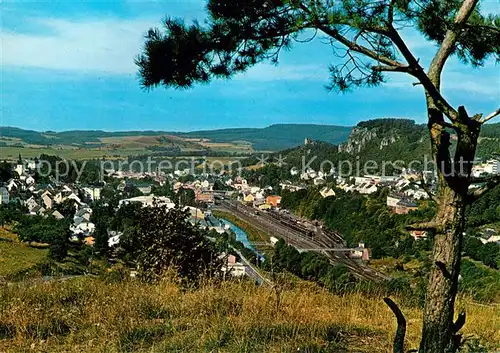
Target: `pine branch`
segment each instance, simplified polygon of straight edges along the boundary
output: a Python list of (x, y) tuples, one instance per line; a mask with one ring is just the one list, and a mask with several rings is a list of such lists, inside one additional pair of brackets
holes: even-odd
[[(403, 68), (406, 66), (404, 64), (398, 61), (388, 57), (357, 43), (340, 34), (336, 29), (332, 28), (328, 22), (323, 22), (318, 19), (310, 20), (314, 23), (315, 27), (339, 42), (351, 50), (359, 53), (371, 58), (372, 59), (391, 67), (398, 68)], [(310, 16), (314, 19), (315, 17), (311, 10), (306, 6), (300, 2), (299, 7)], [(381, 34), (385, 34), (385, 31), (381, 28), (367, 28), (366, 30)]]

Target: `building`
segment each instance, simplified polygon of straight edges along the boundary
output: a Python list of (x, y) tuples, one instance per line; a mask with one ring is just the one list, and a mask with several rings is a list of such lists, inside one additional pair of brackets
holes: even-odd
[(369, 256), (369, 252), (367, 248), (366, 249), (363, 241), (361, 241), (360, 243), (359, 241), (358, 247), (352, 250), (350, 256), (351, 258), (360, 259), (364, 261), (369, 261), (370, 257)]
[(245, 275), (246, 275), (246, 266), (236, 261), (236, 257), (233, 255), (228, 255), (227, 258), (226, 266), (222, 267), (222, 271), (226, 272), (232, 276), (237, 277), (241, 277)]
[(387, 197), (386, 202), (387, 206), (391, 208), (396, 208), (398, 203), (402, 200), (402, 197), (400, 195), (390, 194)]
[(415, 240), (424, 239), (426, 239), (428, 235), (428, 233), (427, 231), (417, 230), (413, 230), (415, 231), (411, 231), (410, 234)]
[(271, 196), (271, 195), (266, 197), (266, 203), (272, 207), (279, 208), (281, 205), (281, 196)]
[(411, 211), (417, 210), (418, 209), (418, 205), (414, 202), (410, 200), (401, 200), (396, 206), (394, 210), (393, 209), (394, 213), (399, 214), (407, 214)]
[(43, 203), (46, 209), (50, 209), (53, 207), (53, 203), (52, 196), (50, 193), (50, 192), (47, 191), (43, 193), (41, 197)]
[(325, 187), (320, 190), (320, 191), (321, 196), (324, 198), (332, 196), (335, 196), (336, 194), (334, 190), (331, 188)]
[(95, 187), (84, 187), (83, 190), (85, 196), (93, 201), (100, 200), (101, 196), (101, 188)]
[(196, 190), (195, 195), (195, 197), (196, 201), (200, 202), (209, 203), (214, 203), (214, 196), (213, 192), (207, 191)]
[(14, 169), (14, 170), (18, 175), (19, 176), (23, 175), (25, 170), (24, 165), (22, 164), (17, 164), (15, 168)]
[(255, 200), (255, 196), (250, 193), (249, 193), (245, 195), (244, 196), (243, 198), (244, 202), (249, 203), (253, 203)]
[(143, 207), (152, 206), (156, 203), (161, 206), (165, 205), (169, 208), (174, 208), (175, 204), (167, 197), (159, 196), (150, 195), (146, 196), (140, 196), (132, 198), (120, 200), (119, 203), (118, 207), (121, 207), (122, 205), (134, 203), (141, 203)]
[(378, 189), (377, 185), (369, 183), (364, 183), (354, 189), (355, 190), (359, 192), (361, 194), (367, 195), (370, 194), (375, 193)]
[(314, 185), (321, 185), (325, 184), (325, 181), (323, 177), (321, 176), (317, 177), (313, 180)]
[(0, 187), (0, 204), (8, 204), (10, 200), (10, 196), (9, 191), (6, 187)]
[(151, 192), (152, 188), (149, 184), (149, 186), (138, 186), (137, 188), (141, 193), (145, 195), (149, 195)]

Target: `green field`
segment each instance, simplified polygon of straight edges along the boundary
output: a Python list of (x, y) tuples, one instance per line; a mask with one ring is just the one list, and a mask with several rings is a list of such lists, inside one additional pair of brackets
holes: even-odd
[(100, 142), (95, 144), (90, 142), (82, 145), (36, 145), (25, 143), (19, 143), (15, 146), (11, 145), (4, 146), (0, 146), (0, 159), (14, 161), (21, 154), (23, 158), (33, 158), (38, 157), (42, 154), (58, 156), (62, 158), (80, 160), (106, 158), (108, 159), (142, 155), (152, 155), (163, 152), (162, 148), (168, 150), (169, 148), (177, 150), (184, 154), (192, 152), (195, 153), (203, 152), (242, 153), (253, 153), (251, 145), (243, 143), (228, 143), (196, 142), (189, 139), (183, 139), (178, 137), (168, 136), (121, 136), (119, 137), (108, 137), (100, 138)]

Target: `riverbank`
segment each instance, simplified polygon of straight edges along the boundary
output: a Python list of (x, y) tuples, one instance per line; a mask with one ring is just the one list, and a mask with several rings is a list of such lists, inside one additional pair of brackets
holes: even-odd
[[(238, 227), (244, 231), (247, 235), (249, 241), (253, 243), (270, 243), (270, 235), (257, 229), (251, 225), (230, 213), (224, 211), (214, 210), (213, 213), (214, 216), (220, 219), (225, 219)], [(256, 248), (260, 248), (257, 245)]]

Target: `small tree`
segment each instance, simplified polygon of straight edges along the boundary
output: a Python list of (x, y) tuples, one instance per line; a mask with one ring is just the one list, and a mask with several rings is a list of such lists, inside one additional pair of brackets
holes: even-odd
[(221, 273), (222, 262), (219, 258), (219, 253), (215, 250), (217, 245), (209, 240), (206, 233), (188, 221), (188, 213), (178, 208), (169, 210), (166, 206), (157, 205), (153, 207), (145, 207), (138, 213), (137, 236), (137, 242), (139, 246), (136, 250), (136, 258), (141, 277), (148, 281), (154, 281), (160, 279), (171, 266), (176, 269), (180, 277), (187, 283), (197, 283), (202, 277), (218, 278)]
[[(416, 225), (412, 229), (434, 232), (433, 266), (430, 272), (424, 312), (420, 353), (456, 352), (460, 343), (459, 329), (465, 324), (463, 316), (457, 323), (453, 321), (460, 266), (466, 207), (479, 195), (469, 195), (469, 185), (474, 182), (471, 171), (481, 126), (500, 114), (500, 108), (487, 115), (469, 115), (463, 106), (453, 107), (441, 93), (441, 75), (450, 56), (456, 55), (465, 63), (480, 67), (489, 56), (500, 58), (500, 17), (491, 15), (485, 17), (478, 9), (479, 0), (396, 0), (209, 0), (207, 6), (209, 19), (204, 26), (197, 23), (188, 26), (181, 21), (168, 18), (165, 22), (165, 31), (149, 29), (143, 54), (137, 59), (143, 86), (148, 87), (163, 86), (178, 88), (190, 88), (196, 83), (207, 83), (216, 78), (228, 78), (260, 62), (267, 60), (277, 63), (281, 50), (290, 48), (293, 41), (304, 42), (302, 35), (320, 33), (325, 36), (338, 60), (336, 65), (331, 65), (331, 88), (344, 91), (354, 86), (375, 86), (384, 82), (386, 73), (402, 73), (410, 76), (424, 89), (432, 154), (437, 169), (439, 190), (436, 199), (438, 209), (432, 221)], [(439, 47), (426, 70), (400, 35), (399, 28), (416, 27), (425, 38)], [(402, 352), (405, 331), (402, 327), (405, 323), (397, 306), (391, 301), (386, 302), (397, 315), (400, 328), (396, 336), (395, 351)], [(456, 136), (456, 148), (451, 149), (451, 133)], [(496, 180), (480, 191), (488, 191)]]
[(106, 258), (108, 254), (109, 250), (109, 245), (108, 243), (109, 239), (106, 225), (104, 222), (100, 221), (96, 224), (93, 236), (94, 236), (94, 249), (101, 257)]

